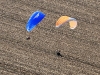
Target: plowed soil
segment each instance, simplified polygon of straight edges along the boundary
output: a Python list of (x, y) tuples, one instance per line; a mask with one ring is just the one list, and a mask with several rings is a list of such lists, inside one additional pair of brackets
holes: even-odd
[[(100, 0), (0, 0), (0, 75), (100, 75)], [(27, 21), (32, 13), (36, 11), (36, 10), (40, 10), (46, 14), (46, 17), (40, 22), (36, 28), (34, 28), (32, 32), (28, 33), (25, 28)], [(63, 15), (72, 17), (76, 18), (78, 22), (78, 26), (73, 30), (70, 29), (68, 23), (67, 23), (62, 26), (58, 28), (55, 28), (55, 24), (58, 18)], [(57, 53), (59, 50), (62, 57), (58, 56)], [(30, 36), (30, 40), (26, 38)]]

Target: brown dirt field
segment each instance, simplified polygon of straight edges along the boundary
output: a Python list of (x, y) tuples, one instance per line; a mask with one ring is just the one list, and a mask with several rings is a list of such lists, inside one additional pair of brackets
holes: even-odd
[[(0, 75), (100, 75), (100, 0), (50, 0), (0, 0)], [(26, 23), (31, 14), (36, 10), (40, 10), (44, 12), (46, 15), (45, 19), (29, 34), (25, 29)], [(69, 29), (69, 28), (68, 24), (61, 27), (57, 29), (55, 28), (55, 24), (58, 18), (63, 15), (67, 15), (76, 18), (78, 22), (78, 24), (77, 28), (73, 30)], [(56, 54), (57, 51), (60, 51), (63, 56), (64, 57), (58, 57)], [(26, 38), (30, 35), (31, 39), (30, 40), (26, 40)]]

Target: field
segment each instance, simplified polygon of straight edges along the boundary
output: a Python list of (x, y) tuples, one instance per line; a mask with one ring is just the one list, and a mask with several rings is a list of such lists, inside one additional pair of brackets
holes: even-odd
[[(50, 0), (0, 0), (0, 75), (100, 75), (100, 0)], [(32, 32), (28, 33), (25, 28), (27, 21), (32, 13), (37, 10), (40, 10), (46, 14), (46, 16)], [(57, 28), (55, 28), (55, 24), (58, 18), (64, 15), (65, 15), (76, 18), (78, 22), (78, 26), (74, 30), (70, 30), (68, 22), (61, 27)], [(60, 52), (63, 57), (57, 56), (57, 51), (61, 51)], [(30, 36), (30, 40), (26, 40), (26, 39), (29, 35)]]

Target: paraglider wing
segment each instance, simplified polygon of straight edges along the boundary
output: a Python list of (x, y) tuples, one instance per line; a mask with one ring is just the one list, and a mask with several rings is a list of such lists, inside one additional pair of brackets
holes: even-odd
[(56, 27), (59, 27), (60, 26), (70, 19), (70, 17), (66, 16), (61, 16), (57, 21), (56, 23)]
[(77, 21), (75, 20), (71, 20), (73, 21), (69, 21), (70, 29), (75, 29), (77, 26)]
[(62, 25), (66, 22), (69, 22), (70, 28), (71, 29), (75, 29), (77, 27), (77, 23), (76, 19), (66, 16), (62, 16), (57, 20), (56, 25), (56, 27), (58, 27)]
[(45, 16), (45, 14), (44, 13), (40, 11), (37, 11), (33, 13), (30, 17), (26, 25), (26, 29), (29, 33), (31, 31), (36, 27), (34, 26), (38, 26), (37, 25)]

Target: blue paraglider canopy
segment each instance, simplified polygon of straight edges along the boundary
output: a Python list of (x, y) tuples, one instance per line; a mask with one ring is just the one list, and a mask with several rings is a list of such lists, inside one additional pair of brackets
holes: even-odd
[(28, 32), (32, 31), (35, 27), (36, 26), (37, 26), (40, 21), (45, 17), (45, 14), (43, 12), (39, 11), (35, 11), (30, 17), (26, 25), (26, 29)]

